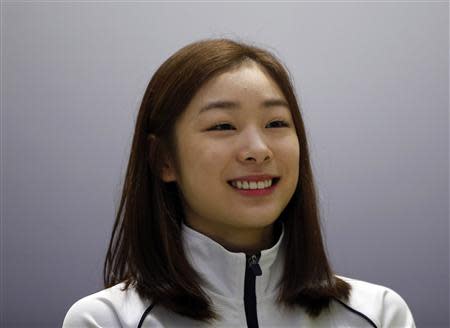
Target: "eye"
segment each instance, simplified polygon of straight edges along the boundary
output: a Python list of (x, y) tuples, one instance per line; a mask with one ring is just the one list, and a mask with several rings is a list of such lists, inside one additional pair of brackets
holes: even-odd
[[(207, 131), (223, 131), (235, 129), (232, 124), (226, 123), (219, 123), (221, 124), (217, 124), (209, 128)], [(271, 125), (276, 128), (289, 127), (290, 125), (286, 121), (280, 120), (276, 120), (278, 121), (273, 121), (268, 124)]]
[(279, 128), (280, 127), (288, 127), (290, 126), (289, 123), (286, 122), (281, 120), (276, 120), (278, 121), (273, 121), (268, 124), (271, 125), (275, 123), (275, 127)]
[(223, 124), (218, 124), (213, 126), (206, 131), (210, 131), (219, 130), (217, 131), (225, 130), (229, 130), (229, 127), (232, 127), (232, 125), (228, 123), (221, 123)]

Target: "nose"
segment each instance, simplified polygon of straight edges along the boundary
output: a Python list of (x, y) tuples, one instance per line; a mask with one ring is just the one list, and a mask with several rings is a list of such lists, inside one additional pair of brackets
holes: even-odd
[(270, 161), (273, 157), (273, 154), (269, 146), (263, 136), (257, 131), (252, 131), (242, 135), (243, 143), (242, 141), (243, 146), (239, 152), (239, 161), (246, 163), (252, 162), (253, 163), (258, 164)]

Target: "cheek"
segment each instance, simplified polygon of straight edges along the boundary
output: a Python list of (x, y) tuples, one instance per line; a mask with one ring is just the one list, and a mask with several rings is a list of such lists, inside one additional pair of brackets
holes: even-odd
[(204, 177), (219, 171), (225, 164), (229, 156), (230, 148), (225, 144), (221, 143), (201, 142), (203, 141), (198, 139), (188, 142), (184, 142), (181, 155), (181, 165), (185, 174), (190, 175), (189, 172), (194, 173), (194, 175)]
[(296, 163), (298, 166), (299, 158), (299, 144), (298, 140), (296, 136), (295, 137), (291, 136), (291, 137), (283, 139), (275, 145), (275, 149), (278, 156), (280, 160), (286, 161), (291, 164)]
[(290, 188), (292, 188), (292, 193), (293, 193), (298, 182), (299, 176), (299, 165), (300, 155), (298, 139), (291, 138), (291, 140), (286, 140), (282, 145), (280, 144), (278, 148), (279, 151), (276, 156), (280, 161), (283, 168), (283, 172), (286, 177), (288, 177), (290, 184)]
[(206, 145), (201, 148), (197, 154), (198, 159), (199, 158), (201, 169), (205, 172), (209, 172), (216, 175), (218, 171), (219, 173), (229, 160), (229, 154), (230, 150), (225, 148), (220, 145)]

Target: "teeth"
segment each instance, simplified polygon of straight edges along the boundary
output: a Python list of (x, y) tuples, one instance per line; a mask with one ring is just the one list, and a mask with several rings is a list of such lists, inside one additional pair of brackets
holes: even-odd
[(269, 179), (269, 180), (254, 182), (255, 181), (250, 182), (246, 181), (232, 181), (232, 185), (237, 188), (240, 189), (264, 189), (270, 187), (272, 184), (272, 179)]

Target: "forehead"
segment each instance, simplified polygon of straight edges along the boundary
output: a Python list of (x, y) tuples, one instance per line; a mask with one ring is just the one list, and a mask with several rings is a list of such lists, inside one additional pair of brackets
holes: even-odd
[(280, 88), (263, 67), (253, 62), (242, 64), (242, 65), (229, 71), (224, 72), (214, 77), (202, 86), (195, 95), (188, 106), (187, 110), (191, 112), (196, 112), (190, 114), (199, 114), (205, 112), (205, 105), (212, 102), (234, 102), (250, 104), (255, 103), (260, 103), (269, 100), (279, 99), (287, 102)]

